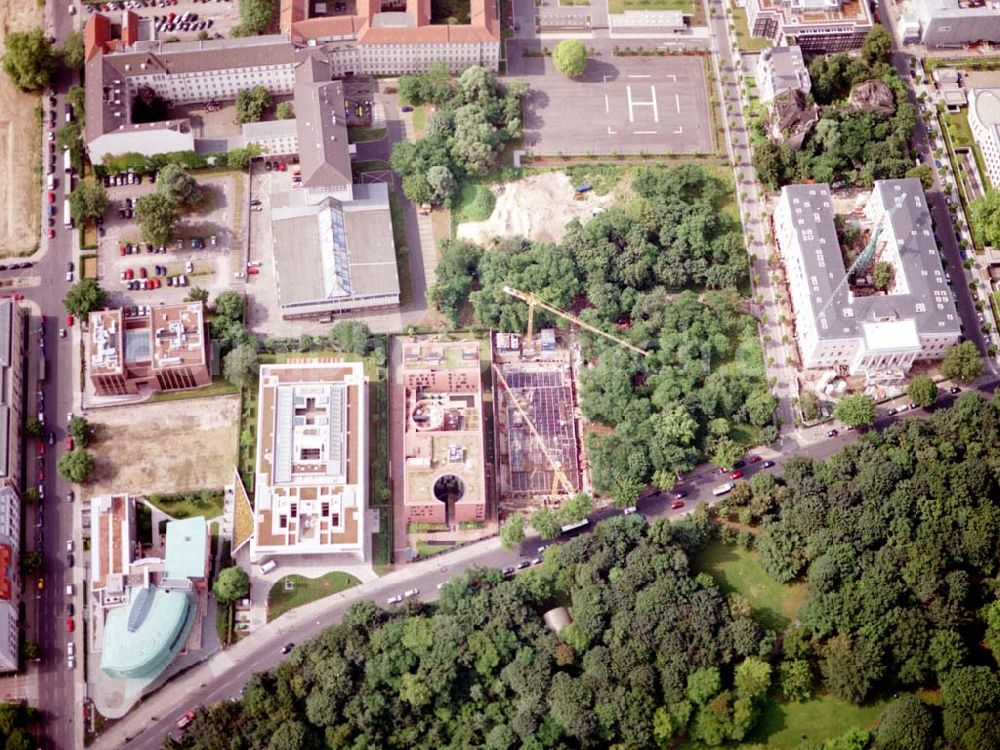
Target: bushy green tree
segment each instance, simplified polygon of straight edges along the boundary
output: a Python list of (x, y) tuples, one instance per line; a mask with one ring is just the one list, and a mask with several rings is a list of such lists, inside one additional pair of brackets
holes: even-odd
[(557, 43), (553, 51), (552, 58), (555, 68), (561, 73), (571, 78), (579, 77), (584, 73), (587, 62), (587, 52), (583, 42), (576, 39), (566, 39)]
[(266, 33), (272, 25), (276, 6), (271, 0), (239, 0), (240, 23), (231, 29), (231, 36), (252, 36)]
[(876, 289), (882, 291), (886, 291), (890, 289), (894, 281), (895, 271), (893, 265), (886, 261), (877, 261), (874, 265), (872, 273), (873, 284)]
[(8, 31), (4, 39), (5, 51), (0, 62), (13, 85), (25, 91), (38, 90), (48, 85), (57, 66), (56, 51), (40, 27), (26, 32)]
[(907, 386), (907, 394), (911, 401), (921, 408), (927, 408), (932, 406), (936, 401), (938, 394), (938, 389), (933, 379), (926, 375), (919, 375), (912, 378)]
[(240, 89), (237, 93), (235, 105), (236, 113), (235, 123), (240, 124), (259, 121), (266, 110), (271, 104), (271, 94), (265, 86), (256, 86), (250, 89)]
[(294, 119), (295, 115), (294, 111), (294, 107), (292, 103), (287, 101), (283, 101), (276, 106), (275, 115), (277, 119), (281, 120)]
[(205, 196), (204, 192), (184, 167), (178, 164), (167, 164), (159, 173), (157, 178), (156, 191), (182, 210), (189, 210), (196, 207), (204, 202)]
[(874, 748), (878, 750), (928, 750), (932, 746), (935, 734), (934, 718), (926, 705), (916, 695), (903, 695), (889, 704), (882, 712), (879, 718), (879, 724), (875, 734)]
[(835, 418), (847, 425), (856, 427), (861, 426), (866, 426), (874, 424), (876, 416), (875, 404), (871, 397), (864, 394), (852, 394), (841, 399), (834, 408), (834, 414)]
[(83, 32), (79, 30), (73, 30), (67, 34), (64, 38), (59, 54), (65, 66), (72, 70), (78, 70), (82, 69), (85, 62)]
[(973, 342), (965, 341), (950, 348), (946, 353), (941, 365), (941, 372), (946, 378), (956, 380), (963, 383), (971, 383), (982, 373), (983, 363), (978, 350)]
[(231, 603), (246, 597), (249, 593), (249, 578), (246, 572), (239, 566), (231, 566), (220, 571), (213, 585), (213, 592), (217, 600), (223, 603)]
[(982, 196), (972, 201), (969, 207), (970, 217), (970, 223), (975, 229), (978, 236), (985, 244), (993, 246), (1000, 246), (1000, 190), (990, 189)]
[(525, 527), (525, 519), (523, 515), (517, 514), (513, 514), (501, 525), (500, 532), (501, 543), (505, 549), (512, 549), (525, 539), (524, 525)]
[(77, 448), (72, 451), (63, 452), (58, 462), (57, 471), (62, 477), (71, 483), (78, 484), (86, 481), (94, 470), (93, 460), (89, 453), (83, 448)]
[(107, 295), (95, 279), (85, 278), (77, 282), (66, 294), (63, 299), (65, 310), (81, 318), (104, 305)]
[(240, 388), (249, 387), (255, 382), (259, 367), (256, 347), (251, 343), (243, 343), (236, 346), (225, 355), (223, 362), (223, 374), (226, 380)]
[(135, 219), (140, 228), (143, 240), (154, 245), (165, 245), (173, 241), (176, 236), (176, 229), (181, 217), (181, 209), (168, 195), (158, 192), (153, 192), (140, 197), (136, 203), (135, 214)]
[(88, 220), (95, 220), (104, 216), (108, 209), (110, 202), (105, 189), (101, 183), (93, 179), (84, 179), (79, 182), (76, 187), (69, 195), (71, 215), (74, 221), (81, 222)]
[(78, 415), (74, 415), (67, 425), (67, 431), (69, 435), (73, 437), (76, 445), (80, 447), (85, 447), (89, 444), (92, 432), (91, 426), (87, 419)]

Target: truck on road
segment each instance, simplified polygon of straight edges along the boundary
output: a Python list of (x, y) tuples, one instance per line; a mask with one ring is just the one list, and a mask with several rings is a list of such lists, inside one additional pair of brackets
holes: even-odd
[(713, 495), (718, 496), (724, 495), (731, 491), (735, 486), (735, 482), (729, 481), (715, 487), (712, 491)]
[(69, 199), (67, 197), (64, 201), (64, 225), (67, 229), (72, 228), (73, 224)]

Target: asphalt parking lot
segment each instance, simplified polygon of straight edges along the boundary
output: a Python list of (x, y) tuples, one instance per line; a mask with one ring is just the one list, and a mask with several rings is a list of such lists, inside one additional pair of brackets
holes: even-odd
[[(178, 227), (178, 239), (164, 246), (164, 253), (140, 240), (141, 233), (133, 218), (122, 218), (120, 213), (128, 200), (134, 201), (143, 195), (153, 192), (156, 186), (146, 176), (140, 184), (107, 187), (112, 206), (104, 220), (105, 235), (99, 239), (98, 262), (98, 276), (102, 285), (112, 296), (114, 303), (145, 304), (182, 301), (192, 285), (206, 288), (214, 295), (239, 281), (232, 276), (233, 228), (237, 213), (234, 206), (237, 178), (225, 174), (197, 180), (210, 197), (204, 210), (184, 215)], [(128, 281), (141, 281), (145, 271), (146, 289), (129, 289)], [(191, 247), (191, 239), (204, 241), (205, 248)], [(153, 288), (152, 278), (159, 281), (158, 288)]]
[[(240, 22), (238, 0), (126, 0), (122, 2), (100, 2), (85, 5), (84, 13), (101, 12), (115, 18), (126, 9), (142, 17), (153, 19), (154, 25), (159, 27), (156, 31), (156, 38), (176, 37), (184, 41), (195, 40), (201, 31), (209, 38), (221, 38), (228, 35), (231, 28)], [(196, 18), (187, 20), (188, 28), (183, 28), (180, 19), (185, 14), (196, 14)], [(168, 21), (174, 25), (169, 26)]]
[(702, 58), (697, 56), (655, 57), (616, 57), (607, 52), (589, 61), (586, 72), (579, 79), (569, 79), (555, 70), (550, 58), (523, 57), (519, 50), (510, 57), (509, 74), (526, 80), (531, 88), (525, 104), (525, 144), (531, 151), (544, 155), (570, 155), (624, 153), (707, 153), (713, 150), (707, 89)]

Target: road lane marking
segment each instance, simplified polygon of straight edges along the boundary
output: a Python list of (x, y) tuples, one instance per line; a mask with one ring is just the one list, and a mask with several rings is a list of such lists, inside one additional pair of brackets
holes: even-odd
[(679, 134), (683, 133), (683, 128), (682, 126), (678, 126), (676, 130), (675, 129), (674, 134)]

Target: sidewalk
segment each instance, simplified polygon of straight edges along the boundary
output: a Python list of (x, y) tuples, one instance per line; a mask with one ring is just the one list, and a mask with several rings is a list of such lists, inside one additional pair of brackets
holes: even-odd
[[(316, 621), (313, 635), (338, 621), (347, 607), (358, 601), (383, 597), (399, 591), (409, 581), (440, 569), (460, 564), (502, 548), (499, 539), (495, 538), (476, 545), (413, 564), (375, 580), (363, 583), (348, 590), (292, 610), (226, 650), (212, 656), (203, 663), (144, 699), (135, 710), (112, 727), (92, 744), (92, 748), (114, 750), (125, 745), (126, 737), (132, 738), (148, 728), (152, 717), (169, 716), (191, 703), (203, 685), (211, 683), (216, 686), (224, 684), (235, 667), (252, 662), (262, 652), (278, 650), (289, 632), (312, 621)], [(427, 592), (426, 600), (434, 599), (435, 592)]]

